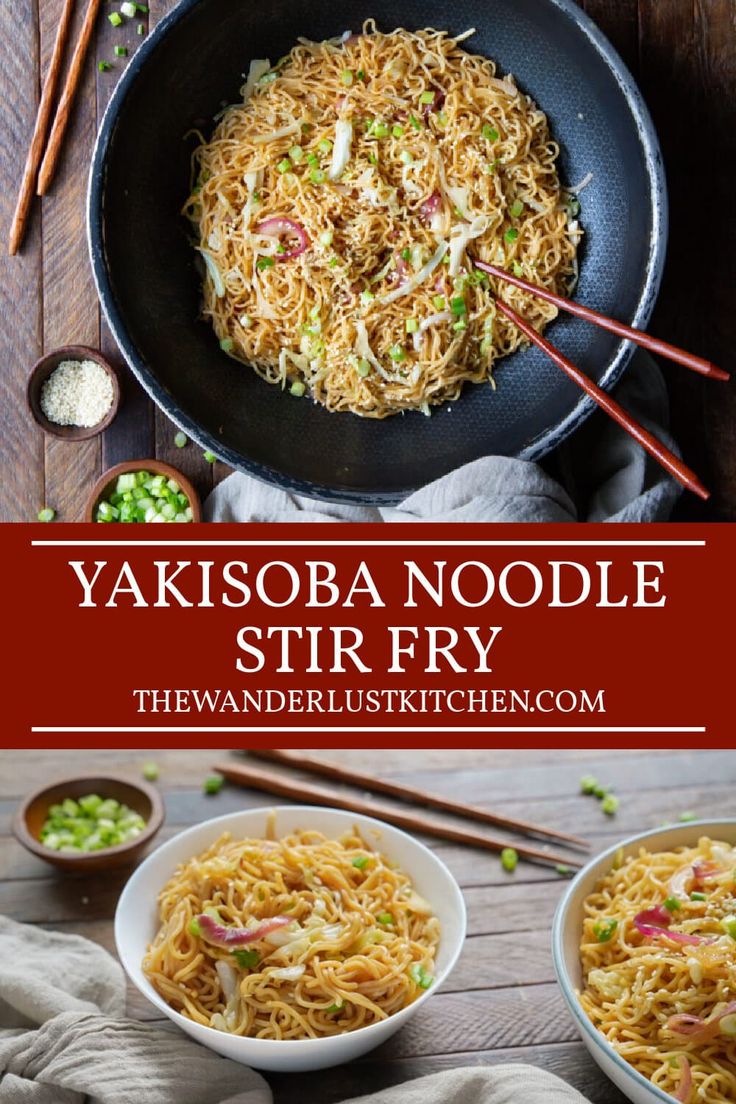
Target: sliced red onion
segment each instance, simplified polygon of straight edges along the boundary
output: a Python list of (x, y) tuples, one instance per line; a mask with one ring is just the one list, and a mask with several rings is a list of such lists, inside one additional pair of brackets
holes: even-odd
[(693, 865), (692, 870), (696, 882), (701, 883), (707, 879), (715, 877), (723, 872), (723, 867), (718, 864), (711, 861), (699, 861)]
[(736, 1002), (730, 1002), (721, 1013), (706, 1020), (690, 1014), (677, 1014), (668, 1019), (667, 1026), (671, 1032), (684, 1038), (690, 1042), (698, 1044), (705, 1043), (719, 1034), (721, 1021), (725, 1018), (736, 1013)]
[(395, 257), (395, 265), (396, 281), (398, 285), (400, 285), (406, 282), (408, 271), (408, 265), (399, 252)]
[(274, 917), (263, 921), (255, 928), (251, 929), (247, 928), (229, 927), (220, 923), (211, 915), (204, 913), (196, 917), (202, 937), (206, 939), (211, 944), (225, 948), (245, 945), (259, 940), (276, 930), (292, 923), (292, 918), (281, 916)]
[(421, 204), (419, 210), (422, 218), (427, 222), (431, 221), (432, 217), (440, 211), (442, 204), (442, 199), (440, 193), (434, 192), (430, 197)]
[(309, 244), (309, 240), (305, 230), (298, 222), (286, 217), (272, 217), (256, 225), (254, 233), (272, 237), (290, 236), (297, 239), (298, 244), (282, 253), (273, 255), (275, 260), (282, 261), (296, 257), (305, 251)]
[(713, 940), (703, 937), (669, 930), (669, 925), (672, 920), (672, 915), (662, 904), (651, 909), (640, 912), (634, 918), (633, 922), (638, 931), (645, 936), (653, 938), (664, 936), (679, 944), (686, 945), (694, 945), (711, 944)]
[(692, 1091), (693, 1081), (691, 1067), (688, 1058), (683, 1055), (680, 1059), (681, 1074), (676, 1095), (676, 1099), (682, 1104), (688, 1104)]

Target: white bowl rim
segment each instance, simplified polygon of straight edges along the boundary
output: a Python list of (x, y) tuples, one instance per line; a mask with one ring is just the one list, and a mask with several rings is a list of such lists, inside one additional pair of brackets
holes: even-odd
[[(308, 1044), (312, 1054), (319, 1045), (334, 1044), (335, 1040), (343, 1037), (364, 1038), (367, 1034), (383, 1027), (388, 1021), (401, 1022), (437, 991), (454, 968), (464, 946), (467, 932), (467, 912), (462, 892), (452, 872), (433, 850), (403, 830), (377, 818), (329, 806), (305, 805), (265, 805), (241, 809), (199, 822), (184, 829), (156, 848), (137, 867), (126, 883), (117, 903), (114, 921), (114, 934), (117, 953), (127, 975), (139, 991), (152, 1003), (184, 1030), (193, 1023), (172, 1007), (151, 986), (152, 992), (145, 991), (129, 970), (120, 947), (119, 929), (127, 899), (136, 889), (136, 884), (149, 863), (172, 845), (206, 827), (229, 821), (248, 813), (273, 813), (277, 816), (281, 812), (313, 814), (323, 812), (336, 813), (354, 818), (355, 823), (398, 833), (426, 855), (443, 870), (452, 888), (460, 929), (456, 944), (442, 972), (436, 975), (432, 986), (421, 993), (416, 1000), (384, 1020), (344, 1033), (311, 1039), (291, 1040), (260, 1039), (249, 1036), (227, 1036), (262, 1048), (264, 1052), (281, 1052), (284, 1042), (295, 1045)], [(222, 1037), (223, 1032), (197, 1022), (195, 1026), (217, 1038)]]
[(601, 1032), (592, 1023), (583, 1010), (575, 993), (566, 969), (563, 945), (564, 926), (563, 919), (579, 884), (592, 867), (608, 857), (613, 857), (621, 848), (625, 849), (659, 835), (679, 829), (686, 831), (698, 828), (706, 830), (711, 827), (736, 825), (736, 818), (699, 819), (652, 828), (624, 839), (592, 858), (572, 879), (558, 905), (553, 919), (552, 938), (553, 965), (562, 994), (570, 1012), (582, 1033), (595, 1044), (625, 1073), (638, 1085), (650, 1091), (655, 1098), (666, 1104), (672, 1104), (673, 1097), (662, 1090), (622, 1058)]

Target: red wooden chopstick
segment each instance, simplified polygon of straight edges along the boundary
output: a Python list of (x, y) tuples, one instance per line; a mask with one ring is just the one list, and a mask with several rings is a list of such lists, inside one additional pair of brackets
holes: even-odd
[(711, 362), (665, 342), (587, 307), (542, 288), (487, 262), (474, 259), (473, 264), (487, 273), (527, 291), (567, 312), (582, 318), (599, 327), (631, 341), (665, 358), (678, 363), (709, 378), (725, 381), (730, 379), (729, 373), (718, 367)]
[(692, 471), (648, 431), (633, 419), (622, 407), (535, 330), (533, 326), (519, 315), (499, 297), (495, 297), (496, 307), (535, 344), (541, 349), (584, 391), (611, 417), (623, 428), (681, 484), (704, 500), (708, 499), (710, 494)]

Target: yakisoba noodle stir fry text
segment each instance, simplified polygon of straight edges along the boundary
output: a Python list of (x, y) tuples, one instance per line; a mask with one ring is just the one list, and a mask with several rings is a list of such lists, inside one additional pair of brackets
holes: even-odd
[(458, 396), (464, 381), (490, 381), (494, 362), (526, 342), (510, 322), (495, 311), (493, 295), (501, 295), (541, 331), (557, 309), (472, 267), (468, 252), (564, 295), (570, 293), (577, 276), (576, 251), (580, 236), (577, 199), (562, 190), (555, 165), (559, 147), (551, 140), (545, 114), (487, 59), (467, 53), (443, 31), (379, 33), (370, 19), (360, 34), (320, 43), (303, 41), (275, 66), (253, 61), (241, 103), (225, 109), (209, 142), (203, 139), (194, 156), (193, 190), (185, 206), (205, 265), (204, 308), (226, 353), (252, 366), (266, 380), (302, 397), (306, 392), (329, 409), (378, 418), (415, 408), (423, 411)]
[(703, 837), (697, 847), (653, 854), (642, 848), (637, 856), (618, 861), (586, 901), (581, 954), (585, 987), (579, 999), (588, 1016), (621, 1056), (655, 1085), (686, 1104), (719, 1104), (736, 1100), (736, 851), (729, 845)]
[(226, 833), (212, 847), (179, 868), (160, 896), (160, 929), (144, 960), (143, 971), (169, 1005), (194, 1021), (233, 1034), (280, 1040), (314, 1038), (352, 1031), (384, 1019), (415, 1001), (433, 983), (434, 959), (439, 940), (439, 924), (428, 903), (415, 892), (408, 877), (355, 831), (333, 841), (316, 831), (300, 831), (279, 840), (233, 840)]

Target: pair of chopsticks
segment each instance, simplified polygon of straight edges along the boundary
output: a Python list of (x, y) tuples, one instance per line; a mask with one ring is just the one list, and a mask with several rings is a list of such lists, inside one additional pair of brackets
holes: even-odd
[[(408, 812), (361, 797), (348, 796), (290, 778), (285, 775), (250, 766), (219, 764), (215, 769), (231, 782), (275, 795), (300, 800), (309, 804), (328, 805), (363, 815), (377, 817), (397, 826), (449, 841), (461, 843), (496, 852), (512, 846), (518, 855), (543, 863), (580, 867), (582, 860), (551, 852), (546, 848), (514, 843), (481, 833), (455, 827), (417, 812)], [(498, 825), (529, 836), (544, 837), (572, 847), (587, 849), (589, 845), (585, 839), (525, 821), (507, 817), (476, 806), (458, 802), (399, 783), (381, 779), (291, 751), (258, 749), (250, 751), (252, 755), (357, 786), (371, 792), (377, 792), (454, 814), (473, 821)]]
[[(709, 499), (709, 493), (695, 473), (634, 419), (613, 399), (584, 374), (513, 309), (499, 297), (494, 297), (497, 308), (555, 363), (600, 407), (628, 433), (683, 486), (705, 500)], [(728, 380), (731, 376), (711, 362), (642, 332), (596, 311), (544, 289), (489, 263), (474, 259), (473, 264), (484, 272), (514, 285), (554, 305), (603, 329), (629, 340), (665, 358), (680, 364), (710, 379)]]
[(81, 81), (83, 63), (92, 35), (101, 0), (89, 0), (83, 22), (47, 141), (47, 134), (62, 67), (63, 59), (73, 13), (75, 0), (65, 0), (59, 23), (51, 60), (39, 103), (33, 134), (28, 152), (8, 242), (8, 253), (13, 256), (18, 252), (24, 236), (35, 186), (37, 194), (41, 196), (46, 194), (54, 177), (75, 94)]

